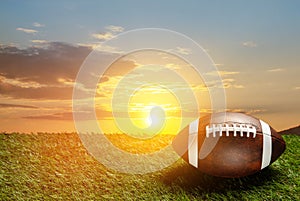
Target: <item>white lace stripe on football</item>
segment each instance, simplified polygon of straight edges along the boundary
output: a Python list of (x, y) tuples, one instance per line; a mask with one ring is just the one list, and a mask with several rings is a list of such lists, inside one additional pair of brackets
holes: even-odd
[(190, 123), (189, 128), (188, 148), (188, 156), (189, 164), (190, 164), (195, 167), (198, 168), (198, 129), (199, 119), (196, 120)]
[(254, 139), (256, 136), (256, 129), (254, 126), (245, 124), (237, 124), (233, 123), (227, 124), (229, 123), (224, 123), (222, 124), (217, 124), (207, 125), (206, 128), (206, 136), (207, 138), (211, 136), (216, 137), (217, 135), (222, 136), (223, 134), (221, 133), (226, 132), (226, 133), (227, 138), (229, 136), (229, 132), (233, 132), (234, 133), (233, 136), (236, 137), (238, 133), (241, 137), (243, 137), (245, 132), (247, 134), (245, 135), (249, 138), (251, 133)]
[(261, 170), (269, 165), (270, 165), (272, 152), (272, 142), (271, 131), (270, 126), (266, 123), (264, 121), (260, 120), (261, 125), (262, 129), (263, 139), (263, 146), (262, 159)]

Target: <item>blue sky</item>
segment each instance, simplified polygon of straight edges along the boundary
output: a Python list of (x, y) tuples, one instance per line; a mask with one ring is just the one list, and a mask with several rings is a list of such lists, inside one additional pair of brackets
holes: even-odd
[[(228, 99), (228, 107), (234, 109), (259, 111), (256, 115), (262, 118), (269, 119), (274, 124), (276, 128), (281, 129), (300, 124), (299, 114), (300, 108), (298, 104), (300, 100), (299, 62), (300, 42), (300, 1), (281, 1), (277, 0), (259, 1), (240, 1), (236, 0), (224, 1), (181, 1), (177, 0), (155, 1), (117, 1), (113, 0), (107, 1), (15, 1), (1, 1), (0, 12), (0, 25), (1, 29), (0, 40), (1, 46), (14, 46), (21, 49), (53, 42), (61, 42), (74, 45), (92, 44), (100, 41), (92, 35), (110, 33), (109, 26), (116, 26), (123, 29), (119, 32), (140, 28), (148, 28), (153, 27), (174, 30), (190, 37), (206, 49), (224, 75), (224, 79), (233, 84), (226, 91)], [(9, 79), (17, 76), (9, 75), (10, 71), (4, 68), (4, 61), (0, 61), (0, 72), (8, 82), (17, 84)], [(26, 102), (26, 100), (3, 96), (0, 100), (2, 104), (11, 101), (19, 101)], [(25, 71), (21, 64), (18, 71)], [(53, 43), (51, 47), (57, 47), (57, 43)], [(72, 76), (67, 78), (73, 80)]]
[(238, 43), (245, 40), (253, 40), (266, 43), (294, 46), (296, 41), (299, 46), (299, 41), (292, 40), (299, 36), (300, 30), (300, 14), (298, 10), (300, 2), (296, 1), (227, 1), (226, 4), (221, 1), (58, 1), (2, 1), (0, 10), (1, 14), (0, 24), (2, 28), (1, 38), (1, 42), (26, 42), (26, 35), (14, 31), (18, 27), (34, 28), (31, 24), (38, 22), (46, 26), (34, 37), (55, 41), (63, 41), (72, 43), (85, 42), (91, 39), (88, 34), (100, 31), (107, 25), (118, 25), (123, 27), (127, 30), (138, 28), (151, 27), (165, 28), (177, 31), (185, 34), (194, 39), (200, 43), (226, 45), (226, 43), (234, 42)]
[[(300, 2), (296, 1), (228, 1), (224, 3), (218, 1), (95, 1), (2, 1), (0, 11), (0, 25), (2, 29), (0, 37), (0, 42), (5, 44), (12, 43), (23, 45), (31, 45), (30, 40), (60, 41), (74, 44), (95, 42), (95, 38), (91, 37), (92, 33), (105, 32), (105, 27), (111, 25), (122, 26), (126, 30), (141, 28), (154, 27), (170, 29), (185, 34), (193, 39), (205, 48), (210, 50), (210, 54), (217, 63), (223, 63), (228, 60), (234, 60), (240, 64), (236, 56), (237, 52), (244, 61), (262, 53), (264, 57), (261, 62), (270, 65), (274, 65), (263, 60), (272, 60), (278, 65), (289, 63), (295, 66), (300, 45), (300, 14), (298, 10)], [(37, 30), (36, 34), (27, 34), (15, 29), (22, 28)], [(246, 52), (241, 44), (251, 45), (260, 47)], [(45, 27), (33, 27), (34, 22), (41, 23)]]

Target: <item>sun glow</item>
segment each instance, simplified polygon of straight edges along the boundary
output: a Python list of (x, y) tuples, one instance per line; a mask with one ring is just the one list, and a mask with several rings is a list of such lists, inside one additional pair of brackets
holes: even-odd
[[(97, 118), (104, 133), (123, 133), (134, 137), (142, 135), (150, 137), (160, 134), (170, 134), (175, 135), (191, 121), (198, 117), (200, 109), (206, 108), (210, 108), (209, 94), (207, 88), (195, 70), (184, 61), (176, 56), (166, 53), (149, 50), (138, 51), (121, 58), (112, 64), (100, 81), (97, 88), (96, 106)], [(197, 104), (195, 100), (199, 101)]]
[(180, 127), (180, 106), (177, 99), (171, 92), (164, 88), (158, 85), (148, 85), (150, 86), (145, 86), (136, 91), (131, 97), (129, 104), (129, 114), (132, 120), (133, 124), (139, 128), (149, 128), (149, 132), (150, 130), (160, 128), (158, 134), (166, 134), (177, 133)]

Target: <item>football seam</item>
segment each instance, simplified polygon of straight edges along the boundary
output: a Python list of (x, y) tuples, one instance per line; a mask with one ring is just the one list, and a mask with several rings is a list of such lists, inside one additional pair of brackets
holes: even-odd
[(244, 135), (245, 134), (247, 138), (250, 137), (250, 133), (255, 139), (257, 131), (257, 128), (250, 124), (232, 123), (214, 123), (212, 124), (206, 125), (205, 129), (206, 131), (206, 137), (208, 137), (211, 135), (214, 137), (216, 137), (216, 135), (223, 136), (223, 133), (227, 135), (224, 136), (230, 136), (229, 133), (232, 132), (233, 132), (233, 136), (235, 137), (239, 134), (242, 138)]
[[(268, 135), (272, 137), (272, 139), (274, 139), (282, 143), (283, 144), (286, 144), (284, 143), (283, 143), (283, 139), (281, 139), (273, 135)], [(259, 135), (266, 135), (268, 134), (264, 134), (261, 132), (256, 133)]]
[[(272, 137), (272, 139), (274, 139), (282, 143), (283, 144), (285, 144), (282, 139), (278, 138), (277, 137), (272, 135), (264, 134), (261, 132), (257, 132), (256, 135), (262, 135), (260, 136), (265, 135), (267, 135)], [(245, 137), (250, 138), (245, 135), (241, 136), (240, 135), (238, 136), (228, 135), (230, 136), (223, 135), (221, 136), (217, 136), (220, 137)], [(198, 133), (201, 134), (205, 134), (202, 132)]]

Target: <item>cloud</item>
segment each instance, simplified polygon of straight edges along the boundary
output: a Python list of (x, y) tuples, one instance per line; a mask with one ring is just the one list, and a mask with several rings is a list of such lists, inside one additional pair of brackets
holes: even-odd
[(96, 33), (91, 35), (92, 37), (100, 40), (108, 40), (116, 36), (116, 34), (124, 31), (124, 28), (120, 26), (117, 26), (111, 25), (104, 28), (109, 31), (101, 33)]
[(116, 47), (106, 45), (100, 44), (102, 45), (98, 45), (95, 50), (108, 53), (116, 54), (120, 54), (124, 53), (123, 51)]
[(18, 31), (20, 31), (25, 33), (32, 34), (38, 33), (38, 31), (33, 29), (19, 28), (21, 27), (15, 29)]
[(240, 89), (245, 88), (244, 86), (236, 83), (235, 79), (223, 79), (222, 82), (223, 80), (223, 85), (225, 89), (232, 88)]
[(220, 76), (224, 79), (222, 79), (222, 83), (215, 82), (209, 83), (209, 86), (213, 87), (224, 88), (226, 89), (231, 88), (240, 89), (245, 88), (245, 86), (240, 84), (237, 84), (235, 79), (227, 77), (235, 75), (240, 74), (240, 72), (234, 71), (210, 71), (212, 72), (208, 72), (207, 75), (214, 76)]
[(44, 48), (32, 47), (25, 49), (19, 49), (16, 47), (0, 47), (0, 64), (1, 62), (0, 71), (1, 72), (0, 79), (0, 94), (5, 97), (32, 99), (72, 99), (72, 85), (70, 84), (76, 77), (78, 71), (82, 63), (91, 50), (85, 47), (73, 46), (65, 43), (49, 42)]
[(285, 70), (286, 69), (280, 68), (272, 68), (274, 69), (269, 69), (268, 72), (281, 72)]
[[(36, 46), (25, 49), (20, 49), (14, 46), (0, 46), (0, 93), (2, 97), (8, 97), (16, 99), (34, 99), (43, 100), (47, 99), (52, 100), (71, 100), (73, 87), (76, 76), (83, 62), (92, 49), (84, 46), (76, 46), (64, 43), (54, 42), (49, 41), (41, 47)], [(123, 75), (136, 67), (134, 62), (127, 60), (121, 60), (116, 64), (112, 64), (112, 66), (119, 65), (114, 68), (110, 68), (106, 73), (106, 82), (113, 77)], [(110, 57), (114, 54), (99, 51), (99, 55), (103, 55), (103, 62), (106, 62), (106, 59), (110, 60)], [(45, 42), (43, 41), (38, 41), (37, 44)]]
[(226, 112), (234, 112), (243, 113), (251, 115), (264, 113), (268, 110), (264, 109), (238, 109), (234, 108), (236, 109), (227, 109)]
[[(39, 115), (34, 115), (24, 116), (21, 118), (28, 119), (32, 119), (51, 120), (58, 120), (69, 121), (73, 121), (73, 112), (60, 112), (58, 113), (47, 114)], [(94, 113), (92, 113), (88, 111), (82, 111), (78, 112), (75, 112), (78, 114), (75, 116), (79, 117), (75, 120), (81, 120), (79, 121), (88, 120), (93, 120), (94, 118)], [(112, 118), (112, 112), (100, 109), (96, 109), (96, 114), (98, 119)]]
[[(8, 47), (0, 48), (0, 72), (2, 72), (2, 79), (4, 79), (3, 75), (8, 82), (14, 82), (11, 80), (6, 79), (14, 79), (20, 82), (34, 82), (38, 83), (42, 85), (52, 85), (59, 84), (57, 78), (74, 79), (76, 76), (77, 72), (85, 58), (91, 51), (91, 50), (85, 47), (79, 47), (63, 43), (53, 42), (49, 42), (47, 46), (43, 48), (36, 47), (32, 47), (25, 49), (19, 49), (16, 47)], [(15, 85), (17, 84), (9, 83)]]
[(245, 47), (251, 47), (252, 48), (257, 47), (257, 43), (256, 43), (252, 41), (246, 41), (241, 44)]
[(4, 76), (0, 75), (0, 83), (22, 88), (39, 88), (44, 87), (47, 85), (43, 85), (37, 82), (33, 81), (27, 81), (27, 78), (15, 78), (13, 79), (7, 78)]
[(116, 47), (115, 47), (104, 45), (98, 42), (99, 43), (77, 43), (77, 45), (82, 47), (86, 47), (92, 50), (95, 50), (103, 52), (110, 53), (120, 54), (123, 52), (121, 51)]
[(210, 71), (212, 72), (208, 72), (207, 75), (215, 76), (219, 76), (219, 74), (222, 78), (223, 77), (230, 75), (235, 75), (240, 73), (241, 72), (233, 71)]
[(187, 48), (177, 47), (175, 51), (176, 52), (183, 55), (189, 55), (193, 52), (191, 50)]
[(100, 33), (92, 34), (92, 38), (93, 37), (100, 40), (108, 40), (114, 37), (115, 35), (110, 32), (105, 32), (107, 33)]
[(50, 41), (42, 40), (31, 40), (32, 43), (39, 44), (48, 44), (49, 42)]
[(241, 72), (233, 71), (218, 71), (221, 76), (234, 75), (238, 74)]
[(0, 103), (0, 108), (25, 108), (32, 109), (36, 109), (39, 107), (27, 105), (13, 104)]
[(86, 47), (92, 49), (93, 50), (97, 48), (98, 46), (99, 48), (99, 43), (77, 43), (78, 46)]
[(121, 59), (111, 64), (111, 65), (109, 69), (107, 69), (106, 74), (106, 75), (110, 77), (119, 76), (123, 76), (132, 70), (137, 67), (137, 65), (134, 61), (130, 60)]
[(112, 25), (105, 27), (105, 28), (110, 31), (115, 33), (119, 33), (124, 31), (124, 28), (120, 26), (117, 26)]
[(231, 88), (240, 89), (245, 88), (245, 86), (240, 84), (237, 84), (235, 79), (231, 78), (226, 78), (221, 81), (215, 80), (217, 81), (213, 81), (206, 83), (206, 86), (202, 86), (202, 87), (206, 87), (207, 85), (207, 87), (216, 88), (222, 88), (227, 89)]
[(37, 23), (39, 22), (34, 22), (32, 25), (35, 27), (45, 27), (45, 25), (43, 24)]
[(57, 79), (59, 83), (61, 83), (67, 86), (73, 86), (74, 84), (74, 80), (73, 80), (69, 78), (67, 79), (63, 78), (59, 78)]
[(22, 118), (29, 119), (35, 119), (52, 120), (73, 120), (73, 116), (72, 112), (63, 112), (59, 113), (49, 114), (43, 115), (29, 116), (25, 116)]
[(169, 63), (165, 64), (165, 66), (166, 67), (173, 70), (177, 70), (181, 69), (182, 66), (179, 65), (174, 63)]
[(23, 88), (10, 85), (6, 85), (2, 83), (0, 83), (0, 94), (4, 97), (8, 97), (16, 99), (25, 99), (38, 100), (36, 99), (43, 100), (50, 100), (48, 99), (57, 100), (70, 100), (72, 97), (72, 87), (66, 87), (68, 86), (63, 87), (59, 86), (56, 87), (52, 86), (40, 88)]
[(193, 91), (204, 92), (208, 91), (208, 87), (204, 84), (200, 84), (196, 85), (192, 85), (192, 87)]

